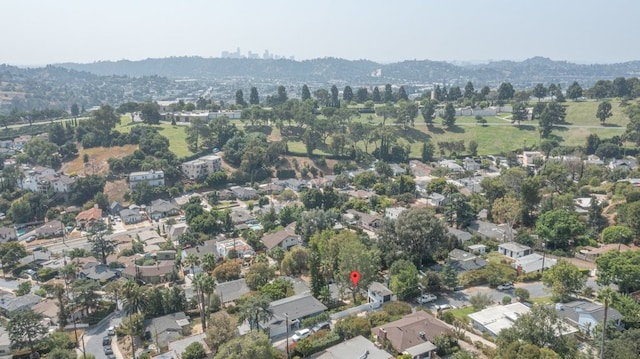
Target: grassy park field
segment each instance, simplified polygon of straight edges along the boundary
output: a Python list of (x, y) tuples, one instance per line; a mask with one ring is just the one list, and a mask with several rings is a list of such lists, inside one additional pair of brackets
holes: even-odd
[[(486, 124), (480, 125), (473, 116), (464, 116), (456, 118), (456, 126), (448, 129), (443, 126), (440, 118), (436, 118), (433, 126), (427, 127), (419, 114), (413, 126), (396, 126), (396, 133), (400, 143), (409, 144), (412, 157), (420, 157), (423, 142), (430, 141), (436, 144), (443, 141), (464, 141), (466, 146), (472, 140), (478, 142), (478, 154), (497, 154), (515, 150), (525, 147), (530, 148), (537, 147), (541, 142), (537, 121), (523, 121), (520, 126), (511, 123), (509, 113), (500, 113), (496, 116), (485, 117)], [(566, 124), (554, 127), (551, 135), (563, 146), (577, 146), (585, 144), (587, 136), (595, 133), (602, 139), (624, 134), (628, 120), (621, 109), (619, 99), (611, 100), (613, 116), (608, 119), (603, 126), (595, 116), (599, 101), (566, 102)], [(166, 122), (156, 126), (162, 135), (169, 139), (171, 151), (179, 157), (191, 155), (185, 141), (186, 137), (184, 126), (172, 126)], [(356, 121), (367, 122), (376, 125), (382, 123), (382, 118), (371, 113), (351, 119)], [(299, 154), (306, 153), (304, 143), (297, 141), (288, 141), (289, 151)], [(134, 124), (129, 117), (123, 117), (120, 125), (115, 128), (121, 132), (128, 132)], [(277, 140), (281, 138), (279, 130), (274, 126), (269, 136), (269, 140)], [(313, 152), (318, 155), (330, 155), (325, 151), (318, 149)], [(239, 120), (231, 120), (240, 127), (248, 124)], [(392, 125), (392, 120), (388, 119), (386, 123)], [(372, 143), (369, 147), (370, 151), (375, 147)]]

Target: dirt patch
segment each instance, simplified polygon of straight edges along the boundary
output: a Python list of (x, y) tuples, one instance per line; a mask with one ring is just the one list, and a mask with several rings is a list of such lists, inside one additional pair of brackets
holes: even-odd
[(112, 181), (108, 181), (105, 186), (104, 192), (108, 197), (110, 201), (124, 201), (124, 194), (129, 190), (129, 186), (124, 179), (122, 180)]
[[(100, 147), (85, 149), (79, 147), (79, 156), (72, 161), (65, 163), (62, 167), (62, 172), (63, 172), (69, 175), (91, 175), (93, 174), (105, 176), (109, 173), (109, 167), (107, 161), (110, 158), (123, 158), (124, 156), (132, 154), (138, 147), (137, 145), (124, 145), (126, 146), (108, 147)], [(89, 157), (88, 162), (84, 163), (84, 156), (86, 153)]]

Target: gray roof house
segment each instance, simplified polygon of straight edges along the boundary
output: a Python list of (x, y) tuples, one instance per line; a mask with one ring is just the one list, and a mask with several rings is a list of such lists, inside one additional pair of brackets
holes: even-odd
[(14, 357), (11, 354), (11, 342), (10, 340), (8, 331), (2, 326), (0, 326), (0, 359), (10, 359)]
[(171, 225), (168, 231), (168, 234), (171, 239), (175, 241), (182, 234), (186, 233), (188, 230), (188, 224), (186, 223), (176, 223), (178, 224)]
[[(604, 306), (598, 303), (591, 302), (586, 300), (577, 300), (567, 303), (559, 303), (555, 305), (555, 309), (558, 315), (571, 325), (577, 328), (581, 331), (589, 335), (595, 335), (594, 328), (604, 320)], [(616, 309), (609, 307), (607, 318), (608, 322), (612, 322), (618, 329), (623, 329), (621, 321), (623, 317)]]
[(95, 264), (97, 265), (88, 266), (84, 269), (80, 271), (79, 276), (81, 278), (85, 278), (95, 280), (100, 282), (104, 282), (112, 280), (118, 277), (119, 273), (105, 265), (101, 264)]
[(189, 334), (188, 330), (190, 322), (188, 317), (183, 311), (170, 314), (144, 321), (144, 327), (145, 337), (156, 344), (158, 348), (165, 348), (169, 343)]
[(260, 327), (264, 329), (269, 329), (270, 338), (278, 337), (286, 333), (287, 329), (285, 322), (288, 316), (289, 321), (289, 325), (298, 323), (304, 319), (310, 317), (317, 315), (327, 310), (326, 306), (308, 293), (297, 295), (274, 301), (270, 305), (274, 317), (268, 322), (259, 323)]
[(142, 215), (141, 215), (139, 210), (129, 209), (124, 209), (119, 212), (119, 215), (124, 223), (127, 224), (132, 224), (137, 223), (142, 221)]
[(472, 238), (472, 234), (468, 232), (454, 228), (455, 227), (448, 227), (448, 233), (456, 237), (460, 243), (461, 244), (471, 239)]
[(503, 255), (504, 255), (513, 259), (517, 259), (517, 258), (526, 256), (533, 253), (533, 250), (529, 247), (525, 245), (520, 244), (516, 242), (506, 242), (508, 243), (503, 243), (498, 246), (498, 252)]
[(459, 272), (464, 272), (464, 271), (480, 269), (485, 267), (487, 263), (486, 260), (473, 254), (460, 249), (454, 249), (449, 253), (448, 257), (451, 262), (452, 266)]
[[(488, 239), (495, 239), (499, 241), (505, 241), (509, 239), (509, 232), (506, 224), (496, 224), (480, 220), (476, 220), (469, 225), (468, 229), (474, 233), (478, 234)], [(512, 230), (514, 236), (516, 235), (516, 231)]]
[(243, 200), (256, 199), (259, 197), (258, 192), (254, 189), (250, 187), (246, 187), (234, 186), (230, 188), (231, 191), (238, 199)]
[(52, 220), (39, 227), (35, 231), (37, 237), (42, 238), (48, 238), (60, 236), (64, 235), (65, 228), (64, 224), (58, 220)]
[(215, 289), (215, 293), (220, 297), (221, 303), (226, 303), (233, 302), (240, 298), (243, 295), (250, 292), (250, 290), (246, 284), (246, 282), (244, 278), (240, 279), (217, 284)]
[(5, 243), (10, 241), (14, 241), (18, 239), (17, 233), (14, 227), (0, 227), (0, 243)]
[(159, 199), (151, 202), (151, 206), (146, 210), (152, 219), (156, 219), (163, 218), (170, 216), (174, 216), (179, 214), (179, 210), (177, 206), (170, 202), (166, 200)]
[(332, 359), (355, 358), (378, 359), (392, 359), (395, 357), (383, 350), (377, 347), (363, 336), (360, 335), (335, 345), (326, 349), (318, 355), (311, 357), (317, 359)]
[(21, 296), (17, 297), (11, 293), (10, 293), (0, 296), (0, 310), (3, 316), (8, 317), (11, 313), (16, 312), (25, 311), (32, 307), (43, 299), (42, 297), (32, 294), (28, 294)]

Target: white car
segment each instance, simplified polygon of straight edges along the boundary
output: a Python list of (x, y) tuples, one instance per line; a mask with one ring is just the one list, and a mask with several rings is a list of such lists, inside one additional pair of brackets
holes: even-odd
[(111, 336), (115, 335), (115, 327), (112, 326), (107, 329), (107, 333), (110, 337)]
[(432, 294), (424, 294), (419, 297), (418, 297), (417, 301), (419, 304), (423, 304), (435, 301), (437, 300), (437, 296)]
[(302, 329), (297, 331), (296, 331), (292, 337), (292, 339), (295, 343), (296, 342), (305, 338), (312, 334), (310, 329)]
[(36, 240), (36, 236), (32, 235), (33, 236), (29, 236), (25, 241), (28, 243), (32, 242)]
[(450, 304), (444, 304), (440, 305), (437, 305), (435, 306), (436, 310), (441, 311), (451, 309), (455, 309), (455, 306), (454, 306)]
[(497, 289), (501, 291), (505, 290), (509, 290), (514, 289), (514, 287), (513, 283), (509, 282), (503, 284), (498, 286)]

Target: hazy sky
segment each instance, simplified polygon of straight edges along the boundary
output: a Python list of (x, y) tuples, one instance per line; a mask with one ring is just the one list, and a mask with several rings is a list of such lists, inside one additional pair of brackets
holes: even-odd
[(15, 65), (38, 65), (63, 62), (92, 62), (102, 60), (138, 59), (179, 56), (219, 57), (222, 51), (235, 51), (238, 46), (243, 54), (252, 51), (261, 54), (267, 49), (275, 55), (294, 56), (298, 60), (330, 56), (348, 59), (368, 59), (383, 62), (417, 59), (453, 61), (520, 60), (536, 56), (582, 63), (609, 63), (640, 60), (640, 48), (637, 37), (640, 33), (640, 1), (636, 0), (409, 0), (403, 1), (383, 0), (180, 0), (1, 0), (0, 7), (3, 15), (0, 24), (0, 62)]

